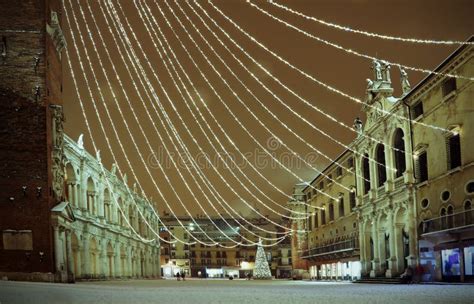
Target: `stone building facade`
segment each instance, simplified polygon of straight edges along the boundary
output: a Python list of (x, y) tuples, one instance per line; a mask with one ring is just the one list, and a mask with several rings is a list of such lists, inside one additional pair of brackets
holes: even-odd
[[(230, 238), (236, 242), (246, 243), (245, 238), (254, 242), (259, 242), (257, 237), (241, 227), (231, 218), (224, 218), (228, 223), (235, 226), (230, 228), (220, 217), (211, 217), (213, 223), (207, 218), (199, 217), (192, 220), (188, 217), (179, 217), (183, 226), (173, 217), (169, 216), (162, 219), (168, 229), (162, 228), (162, 236), (169, 241), (180, 239), (193, 244), (183, 244), (179, 242), (172, 244), (164, 244), (161, 253), (162, 273), (164, 277), (171, 277), (178, 272), (184, 272), (188, 276), (205, 278), (223, 278), (227, 277), (244, 278), (248, 273), (252, 274), (255, 262), (256, 252), (256, 246), (249, 246), (237, 245), (228, 239)], [(263, 248), (267, 255), (270, 268), (273, 276), (277, 278), (286, 278), (291, 277), (291, 250), (288, 238), (276, 246)], [(278, 228), (262, 219), (246, 219), (254, 224), (269, 231), (278, 231)], [(225, 246), (210, 246), (196, 242), (196, 238), (204, 243), (212, 243), (207, 236)], [(248, 224), (241, 222), (247, 229), (261, 236), (262, 232)], [(275, 236), (269, 233), (262, 236), (269, 237)], [(227, 234), (228, 238), (221, 233)], [(215, 225), (219, 226), (218, 230)]]
[(303, 190), (307, 187), (307, 183), (299, 183), (294, 186), (292, 196), (288, 203), (289, 208), (293, 211), (291, 215), (298, 220), (290, 220), (290, 226), (292, 230), (291, 237), (291, 254), (293, 271), (292, 272), (292, 276), (296, 279), (307, 278), (311, 277), (308, 271), (308, 260), (303, 258), (308, 247), (308, 235), (304, 232), (308, 230), (308, 222), (302, 215), (312, 213), (305, 202), (306, 200), (306, 196)]
[[(448, 78), (435, 75), (430, 75), (417, 85), (404, 99), (410, 107), (411, 116), (414, 121), (412, 125), (416, 186), (416, 204), (420, 262), (425, 269), (424, 280), (463, 281), (474, 281), (474, 212), (472, 207), (474, 196), (474, 88), (471, 80), (459, 78)], [(458, 49), (439, 66), (435, 71), (455, 74), (466, 77), (474, 76), (474, 47), (465, 46)], [(435, 125), (448, 131), (444, 132), (427, 128), (419, 123)]]
[[(456, 74), (462, 77), (454, 78), (433, 73), (411, 89), (405, 70), (400, 70), (402, 93), (398, 98), (394, 96), (389, 64), (382, 62), (373, 62), (374, 79), (368, 79), (364, 108), (367, 118), (365, 125), (357, 118), (354, 125), (359, 134), (350, 146), (352, 151), (348, 150), (341, 154), (354, 161), (351, 178), (339, 180), (341, 184), (347, 188), (355, 187), (356, 198), (350, 209), (350, 215), (345, 215), (341, 222), (357, 219), (358, 241), (353, 259), (360, 259), (361, 277), (396, 278), (409, 266), (414, 268), (419, 265), (423, 268), (422, 280), (431, 281), (465, 281), (474, 279), (474, 253), (472, 200), (474, 195), (473, 167), (474, 147), (474, 117), (472, 103), (473, 94), (472, 81), (464, 78), (473, 76), (473, 45), (463, 45), (437, 67), (435, 72)], [(338, 212), (332, 210), (321, 194), (317, 194), (309, 187), (304, 190), (304, 202), (325, 209), (315, 211), (319, 216), (311, 216), (298, 226), (308, 226), (307, 247), (299, 257), (308, 261), (312, 267), (322, 256), (311, 251), (318, 249), (316, 243), (322, 235), (331, 235), (338, 226), (337, 221), (321, 224), (321, 212), (327, 217), (330, 212), (335, 220)], [(324, 187), (329, 183), (320, 175), (310, 184), (329, 194), (336, 195), (339, 190), (335, 185)], [(333, 163), (322, 172), (335, 178), (333, 171), (343, 169)], [(320, 268), (310, 268), (312, 276), (320, 277)], [(290, 206), (303, 210), (302, 203), (290, 202)]]
[(53, 241), (53, 233), (50, 210), (62, 200), (61, 185), (62, 178), (58, 171), (62, 160), (61, 149), (61, 136), (55, 136), (62, 132), (62, 110), (61, 51), (64, 46), (64, 39), (60, 28), (61, 0), (42, 0), (40, 1), (24, 1), (13, 4), (9, 1), (1, 1), (0, 20), (0, 186), (2, 190), (0, 201), (0, 228), (1, 232), (0, 251), (0, 276), (14, 279), (54, 281), (56, 272), (54, 251), (51, 245)]
[[(355, 153), (355, 162), (357, 181), (357, 195), (360, 203), (357, 209), (360, 223), (360, 258), (362, 266), (362, 275), (374, 277), (383, 276), (387, 277), (398, 276), (408, 265), (415, 266), (417, 259), (417, 248), (416, 219), (414, 183), (415, 183), (413, 166), (411, 132), (408, 110), (401, 97), (394, 97), (390, 73), (390, 66), (383, 62), (374, 62), (374, 79), (369, 82), (367, 89), (364, 110), (368, 118), (359, 135), (353, 144)], [(403, 69), (400, 75), (405, 75)]]
[(157, 238), (159, 227), (158, 219), (154, 211), (154, 207), (127, 185), (127, 181), (117, 178), (114, 167), (109, 171), (104, 169), (99, 156), (94, 157), (85, 150), (82, 144), (82, 135), (77, 143), (65, 135), (64, 149), (65, 167), (66, 176), (65, 181), (65, 201), (54, 207), (52, 211), (54, 236), (54, 245), (56, 269), (70, 279), (98, 279), (152, 277), (160, 277), (160, 244)]
[(361, 277), (361, 267), (359, 259), (359, 229), (357, 215), (355, 211), (356, 203), (356, 180), (354, 174), (354, 158), (352, 153), (348, 150), (335, 159), (333, 163), (312, 181), (303, 191), (306, 197), (306, 201), (310, 206), (312, 213), (308, 219), (308, 249), (302, 257), (308, 261), (311, 278), (324, 279), (355, 279)]
[[(13, 5), (5, 0), (0, 2), (0, 122), (0, 187), (2, 194), (0, 201), (0, 277), (12, 280), (32, 280), (56, 282), (72, 282), (77, 279), (156, 276), (159, 272), (159, 244), (147, 228), (158, 230), (157, 218), (142, 198), (130, 193), (126, 181), (119, 181), (113, 172), (103, 171), (102, 163), (84, 150), (81, 140), (74, 142), (64, 134), (63, 129), (61, 53), (66, 44), (61, 28), (62, 2), (58, 0), (43, 0), (39, 1), (21, 1)], [(137, 214), (140, 208), (152, 226), (146, 227)], [(114, 196), (119, 195), (118, 203), (123, 205), (123, 216), (118, 216)], [(111, 180), (111, 186), (106, 186), (105, 177)], [(128, 228), (129, 221), (137, 234)]]

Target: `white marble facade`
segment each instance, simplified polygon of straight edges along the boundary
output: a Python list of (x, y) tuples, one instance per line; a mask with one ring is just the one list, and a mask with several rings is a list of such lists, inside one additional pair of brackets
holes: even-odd
[(125, 278), (160, 277), (160, 245), (153, 231), (158, 232), (158, 219), (150, 203), (140, 196), (134, 190), (127, 186), (126, 180), (120, 179), (114, 165), (110, 171), (103, 168), (99, 156), (94, 157), (84, 150), (81, 137), (77, 143), (65, 135), (64, 142), (65, 168), (65, 200), (52, 209), (52, 221), (54, 232), (54, 244), (57, 281), (69, 281), (89, 279), (102, 279)]

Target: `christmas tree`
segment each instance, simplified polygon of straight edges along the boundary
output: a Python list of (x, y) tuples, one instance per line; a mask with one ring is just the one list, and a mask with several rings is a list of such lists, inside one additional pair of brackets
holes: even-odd
[(255, 265), (254, 272), (254, 278), (257, 279), (271, 279), (272, 277), (270, 269), (265, 252), (262, 245), (262, 241), (260, 238), (257, 248)]

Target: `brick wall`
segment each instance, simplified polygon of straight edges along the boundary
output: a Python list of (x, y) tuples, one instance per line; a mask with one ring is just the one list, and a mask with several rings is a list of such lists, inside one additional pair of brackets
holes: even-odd
[[(50, 38), (46, 31), (46, 22), (50, 22), (51, 9), (60, 12), (59, 0), (22, 0), (16, 1), (0, 0), (0, 43), (6, 42), (6, 56), (0, 55), (0, 272), (28, 273), (33, 272), (54, 272), (54, 258), (52, 242), (51, 209), (57, 202), (52, 199), (51, 186), (51, 121), (49, 110), (49, 104), (61, 104), (61, 63)], [(3, 230), (32, 230), (33, 250), (3, 250)], [(37, 187), (41, 187), (40, 194)]]

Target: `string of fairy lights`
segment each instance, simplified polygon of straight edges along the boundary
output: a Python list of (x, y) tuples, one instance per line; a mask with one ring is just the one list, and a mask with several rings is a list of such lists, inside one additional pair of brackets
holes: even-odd
[[(97, 154), (98, 150), (99, 151), (92, 132), (86, 113), (79, 89), (79, 86), (76, 78), (73, 69), (71, 69), (71, 74), (74, 85), (75, 90), (78, 97), (79, 103), (81, 108), (81, 112), (84, 118), (87, 130), (90, 136), (93, 147)], [(123, 219), (129, 227), (135, 236), (139, 238), (142, 242), (150, 243), (155, 240), (145, 239), (137, 232), (133, 226), (129, 221), (117, 199), (114, 192), (112, 192), (113, 201), (120, 212)], [(105, 178), (104, 178), (109, 188), (112, 189), (111, 184), (103, 166), (100, 166)], [(70, 67), (72, 67), (71, 58), (70, 60), (69, 50), (66, 48), (65, 52), (67, 61)], [(128, 193), (131, 198), (133, 203), (136, 204), (135, 198), (128, 187), (126, 187)], [(70, 29), (71, 25), (67, 11), (67, 9), (64, 9), (65, 14), (67, 22)], [(72, 29), (71, 31), (71, 36), (74, 44), (77, 48), (74, 35)], [(117, 169), (121, 175), (123, 174), (118, 163), (117, 165)], [(83, 65), (81, 60), (79, 60), (80, 65), (83, 72)], [(167, 241), (165, 240), (160, 238), (160, 241)], [(92, 92), (88, 88), (90, 95)], [(179, 241), (179, 238), (174, 240)], [(64, 2), (63, 3), (63, 7), (65, 7)], [(80, 56), (78, 51), (78, 56)], [(101, 130), (103, 130), (101, 126)]]
[[(239, 102), (239, 103), (243, 105), (246, 110), (255, 120), (260, 125), (275, 139), (284, 147), (300, 160), (313, 170), (329, 179), (329, 180), (333, 181), (344, 189), (350, 191), (349, 188), (332, 179), (331, 177), (324, 173), (319, 170), (293, 150), (279, 137), (260, 119), (256, 116), (252, 110), (246, 105), (236, 92), (231, 89), (234, 95)], [(259, 98), (241, 81), (235, 73), (225, 62), (212, 47), (209, 43), (190, 20), (187, 15), (184, 15), (205, 42), (227, 69), (234, 77), (257, 101), (261, 106), (281, 124), (287, 128), (294, 136), (301, 140), (305, 142), (304, 139), (291, 129), (263, 104)], [(310, 146), (313, 150), (327, 159), (332, 160), (331, 158), (313, 146), (311, 144)], [(187, 31), (188, 36), (194, 43), (195, 47), (199, 50), (202, 50), (199, 46), (189, 34)], [(230, 113), (234, 118), (238, 120), (238, 117), (231, 110)], [(173, 15), (177, 18), (178, 22), (180, 22), (178, 17), (173, 12)], [(181, 11), (184, 12), (179, 5), (180, 4), (176, 2)], [(212, 65), (209, 60), (208, 62), (211, 66)], [(208, 58), (202, 53), (206, 59)], [(183, 29), (185, 27), (182, 25)]]
[[(258, 146), (260, 148), (284, 169), (295, 177), (301, 182), (305, 182), (306, 181), (294, 173), (279, 160), (273, 156), (271, 152), (255, 138), (251, 131), (249, 131), (232, 111), (226, 104), (221, 96), (216, 90), (209, 80), (205, 73), (199, 68), (199, 66), (172, 27), (168, 20), (159, 6), (158, 7), (166, 22), (169, 26), (182, 47), (187, 54), (189, 58), (218, 99), (225, 108), (244, 131)], [(196, 46), (200, 52), (206, 60), (209, 65), (216, 73), (219, 77), (229, 89), (235, 97), (241, 101), (239, 96), (232, 88), (225, 79), (222, 74), (218, 72), (199, 47), (195, 42)], [(308, 186), (312, 188), (326, 196), (331, 199), (338, 199), (318, 189), (311, 185)], [(214, 115), (209, 111), (210, 114), (213, 118), (216, 123), (220, 125)], [(185, 27), (178, 21), (186, 32)], [(228, 137), (227, 132), (223, 131), (226, 136)], [(191, 36), (187, 36), (192, 40), (194, 40)], [(203, 106), (207, 109), (209, 107)], [(231, 139), (229, 140), (232, 142), (234, 141)]]
[[(191, 5), (190, 7), (193, 11), (203, 23), (206, 27), (220, 43), (239, 64), (249, 74), (268, 92), (291, 113), (312, 127), (321, 134), (348, 149), (351, 147), (349, 147), (331, 136), (331, 135), (319, 128), (297, 113), (290, 107), (276, 94), (263, 83), (253, 72), (249, 70), (241, 60), (237, 58), (235, 54), (222, 42), (215, 32), (213, 32)], [(246, 86), (235, 73), (225, 62), (222, 58), (199, 31), (189, 18), (186, 18), (198, 32), (200, 36), (227, 69), (236, 79), (252, 96), (265, 111), (270, 114), (273, 118), (293, 135), (304, 143), (314, 151), (328, 160), (332, 161), (333, 159), (319, 150), (318, 148), (308, 142), (292, 129), (265, 105), (255, 94), (255, 93)], [(258, 119), (252, 111), (239, 99), (245, 108), (256, 120), (260, 125), (279, 141), (279, 143), (290, 151), (294, 155), (301, 160), (311, 168), (319, 173), (321, 172), (309, 164), (299, 155), (290, 148), (264, 124), (262, 120)], [(344, 185), (341, 184), (326, 174), (322, 173), (320, 174), (344, 189), (350, 191), (350, 189)], [(346, 171), (351, 171), (346, 167), (336, 160), (334, 163)], [(243, 51), (245, 50), (239, 45), (237, 46)], [(256, 60), (252, 58), (257, 64), (261, 66)], [(331, 120), (336, 120), (331, 115)], [(178, 1), (176, 3), (181, 10)], [(376, 163), (379, 164), (376, 160), (372, 160)], [(392, 170), (389, 166), (388, 170)], [(360, 176), (361, 178), (365, 180), (365, 178)], [(248, 53), (245, 54), (251, 57)], [(353, 151), (357, 154), (359, 152)], [(359, 175), (355, 173), (358, 177)]]
[[(218, 156), (222, 161), (225, 166), (226, 164), (225, 160), (222, 157), (219, 152), (215, 147), (196, 116), (187, 102), (180, 88), (176, 83), (174, 78), (169, 70), (168, 66), (165, 60), (165, 66), (185, 103), (188, 109), (197, 123), (200, 129), (205, 136), (208, 141), (211, 145)], [(207, 123), (204, 117), (200, 111), (198, 106), (194, 102), (194, 106), (207, 127), (214, 137), (218, 142), (226, 155), (229, 155), (222, 144)], [(244, 172), (230, 156), (229, 158), (237, 169), (253, 186), (256, 189), (261, 193), (267, 198), (270, 199), (265, 193), (260, 190), (260, 188), (255, 185), (250, 178), (247, 177)], [(191, 102), (193, 101), (191, 94), (187, 89), (171, 59), (167, 56), (170, 65), (176, 74)], [(245, 189), (249, 193), (255, 198), (259, 200), (237, 177), (230, 169), (230, 172)], [(206, 160), (211, 166), (220, 176), (223, 180), (223, 177), (222, 177), (208, 157), (206, 157)], [(156, 31), (154, 31), (153, 25), (151, 28), (155, 35), (157, 37), (161, 47), (164, 47), (161, 41), (158, 37)], [(296, 218), (282, 214), (278, 213), (277, 214), (285, 217), (291, 219), (303, 219), (301, 218)], [(175, 56), (177, 63), (180, 67), (180, 71), (186, 72)], [(163, 56), (161, 54), (157, 45), (155, 44), (155, 49), (160, 53), (160, 58), (164, 60)], [(157, 23), (156, 26), (160, 32), (163, 38), (165, 38), (162, 31)], [(173, 50), (167, 42), (167, 47), (174, 56)], [(195, 86), (194, 85), (187, 74), (185, 74), (191, 85)], [(197, 95), (199, 95), (199, 93), (195, 87), (193, 87)], [(194, 142), (197, 143), (197, 140), (191, 135)], [(276, 201), (272, 200), (273, 204), (278, 204)], [(284, 209), (291, 212), (291, 209), (286, 208)], [(151, 36), (153, 43), (155, 43), (153, 37)], [(198, 147), (202, 152), (201, 148), (198, 144)], [(267, 208), (271, 211), (273, 209)], [(147, 22), (150, 22), (149, 18)], [(207, 156), (206, 154), (203, 155)]]
[[(158, 240), (169, 243), (179, 242), (189, 245), (200, 243), (206, 246), (218, 246), (226, 248), (234, 248), (238, 246), (254, 246), (259, 244), (240, 232), (244, 230), (251, 235), (265, 240), (264, 247), (273, 246), (283, 241), (291, 233), (303, 233), (307, 231), (289, 228), (266, 216), (244, 199), (213, 163), (181, 115), (160, 78), (131, 25), (119, 1), (115, 4), (110, 0), (97, 2), (108, 29), (141, 103), (165, 152), (193, 200), (226, 241), (217, 241), (206, 232), (193, 217), (159, 160), (157, 164), (170, 189), (191, 220), (210, 243), (195, 236), (174, 211), (149, 169), (117, 97), (92, 33), (98, 36), (136, 124), (143, 136), (148, 150), (157, 156), (125, 89), (89, 2), (86, 0), (88, 11), (95, 29), (91, 32), (80, 0), (76, 0), (89, 38), (117, 110), (139, 158), (162, 201), (179, 224), (194, 241), (190, 242), (177, 237), (169, 228), (171, 241), (161, 237), (139, 207), (131, 190), (126, 187), (129, 196), (143, 222), (156, 237), (152, 239), (145, 238), (134, 228), (112, 190), (113, 201), (132, 233), (143, 242), (151, 243)], [(210, 125), (217, 125), (225, 139), (239, 154), (258, 176), (274, 189), (288, 198), (293, 198), (278, 187), (248, 160), (210, 109), (176, 54), (146, 1), (134, 0), (133, 3), (160, 58), (173, 84), (204, 137), (226, 169), (244, 190), (257, 202), (273, 213), (291, 220), (305, 219), (314, 212), (298, 212), (282, 206), (263, 191), (240, 167), (233, 158), (229, 157), (244, 180), (240, 178), (226, 162), (220, 152), (227, 156), (231, 155)], [(126, 151), (98, 80), (71, 0), (67, 8), (63, 1), (64, 10), (82, 75), (103, 136), (120, 175), (124, 177), (125, 173), (120, 167), (91, 88), (96, 88), (115, 138), (145, 201), (161, 225), (168, 228), (148, 199)], [(209, 26), (192, 4), (248, 58), (270, 77), (304, 104), (338, 125), (355, 132), (355, 128), (347, 125), (299, 95), (271, 73), (228, 34), (207, 12), (199, 3), (186, 1), (187, 5), (206, 28), (246, 72), (267, 92), (290, 112), (324, 136), (356, 154), (360, 153), (311, 123), (286, 104), (283, 99), (265, 85), (230, 49)], [(145, 62), (160, 90), (194, 144), (205, 157), (207, 163), (231, 192), (252, 211), (267, 222), (283, 231), (268, 230), (246, 219), (228, 203), (201, 169), (161, 101), (140, 59)], [(269, 133), (278, 143), (310, 168), (348, 191), (354, 191), (317, 168), (292, 149), (250, 109), (204, 52), (168, 2), (163, 2), (182, 30), (208, 65), (224, 84), (235, 98), (265, 131)], [(285, 171), (301, 182), (306, 182), (273, 155), (252, 133), (226, 103), (181, 38), (157, 1), (153, 1), (165, 23), (199, 74), (232, 118), (254, 143)], [(272, 112), (242, 80), (212, 46), (176, 0), (173, 2), (195, 31), (233, 77), (272, 118), (313, 151), (331, 161), (330, 157), (292, 130), (279, 116)], [(473, 44), (469, 42), (445, 40), (428, 40), (390, 36), (351, 28), (306, 15), (274, 1), (268, 2), (287, 12), (335, 29), (376, 38), (414, 43), (433, 44)], [(246, 32), (210, 0), (208, 4), (248, 38), (281, 62), (326, 89), (364, 106), (373, 107), (361, 100), (327, 84), (295, 66)], [(238, 241), (221, 229), (203, 205), (177, 164), (166, 144), (165, 138), (169, 139), (175, 151), (186, 164), (185, 168), (206, 201), (225, 223), (242, 241)], [(246, 1), (251, 7), (274, 20), (312, 39), (350, 54), (372, 60), (380, 59), (349, 49), (309, 33), (275, 16), (251, 1)], [(79, 103), (94, 150), (99, 151), (90, 125), (68, 49), (66, 49), (66, 57)], [(470, 80), (474, 78), (440, 72), (384, 61), (388, 64), (409, 70), (443, 76)], [(419, 122), (398, 114), (374, 107), (376, 111), (443, 132), (448, 132), (444, 128)], [(95, 85), (91, 86), (80, 52), (81, 48), (83, 52)], [(263, 202), (253, 189), (267, 200), (289, 213), (282, 213)], [(308, 187), (332, 200), (339, 199), (308, 183)], [(196, 95), (212, 122), (208, 122), (195, 101), (192, 92)], [(365, 134), (360, 135), (395, 151), (399, 150)], [(221, 208), (238, 227), (229, 223), (219, 211), (214, 202)], [(111, 184), (103, 166), (100, 167), (110, 190)], [(369, 160), (390, 170), (394, 169), (374, 159)], [(155, 115), (151, 114), (145, 100), (149, 101)], [(76, 30), (73, 30), (68, 11), (70, 11)], [(77, 43), (74, 32), (76, 31), (82, 46)], [(145, 97), (141, 92), (135, 80), (141, 84)], [(337, 162), (337, 166), (345, 170), (351, 170)], [(367, 179), (357, 173), (353, 172), (358, 178)], [(306, 207), (315, 207), (302, 201)], [(180, 77), (181, 72), (188, 84)], [(165, 137), (159, 132), (165, 130)], [(157, 127), (156, 120), (160, 123), (161, 127)], [(226, 245), (229, 241), (235, 245)], [(252, 188), (247, 187), (248, 182)]]
[[(270, 13), (251, 1), (246, 1), (249, 5), (255, 8), (260, 12), (274, 20), (308, 37), (324, 44), (340, 50), (353, 55), (374, 61), (375, 60), (383, 61), (393, 66), (427, 74), (432, 74), (441, 76), (445, 76), (453, 78), (457, 78), (470, 80), (474, 80), (474, 77), (467, 77), (460, 75), (448, 73), (434, 71), (427, 69), (414, 67), (393, 62), (365, 54), (359, 52), (351, 49), (346, 48), (342, 46), (319, 37), (301, 29), (277, 17)], [(214, 7), (211, 0), (207, 1)]]
[[(184, 120), (181, 119), (181, 117), (180, 117), (181, 121), (185, 126)], [(160, 87), (164, 90), (164, 88), (160, 83)], [(131, 27), (130, 26), (130, 25), (127, 21), (127, 26)], [(173, 103), (172, 105), (171, 100), (169, 100), (172, 106), (173, 106)], [(177, 133), (176, 131), (174, 135), (175, 135), (176, 137)], [(179, 136), (177, 138), (179, 141)], [(126, 18), (124, 15), (125, 19), (126, 21)], [(175, 111), (178, 111), (175, 109), (174, 107)], [(187, 129), (188, 131), (190, 130), (188, 129)], [(267, 232), (266, 229), (265, 232)], [(133, 31), (132, 32), (133, 34)], [(136, 40), (136, 37), (135, 38)]]
[(474, 42), (465, 41), (447, 40), (438, 40), (424, 39), (401, 37), (397, 36), (393, 36), (356, 29), (346, 26), (341, 25), (326, 21), (322, 19), (311, 16), (306, 15), (289, 7), (277, 2), (273, 0), (268, 0), (267, 2), (274, 6), (298, 16), (302, 17), (305, 19), (313, 21), (326, 26), (351, 33), (355, 33), (369, 37), (380, 38), (380, 39), (397, 41), (420, 44), (457, 45), (474, 45)]
[[(110, 60), (110, 57), (109, 58)], [(105, 71), (104, 70), (104, 72), (105, 72)], [(131, 134), (130, 133), (130, 135), (131, 135)]]
[(168, 135), (169, 135), (169, 134), (168, 133)]
[[(321, 81), (290, 63), (255, 38), (243, 29), (235, 22), (216, 6), (212, 5), (215, 10), (241, 32), (253, 42), (266, 51), (281, 62), (288, 66), (302, 75), (326, 89), (339, 95), (362, 105), (373, 109), (382, 114), (392, 116), (404, 121), (408, 121), (414, 124), (444, 132), (450, 133), (450, 131), (441, 127), (413, 120), (398, 114), (390, 112), (367, 103), (356, 97), (350, 95)], [(271, 77), (289, 92), (300, 100), (304, 102), (305, 104), (334, 122), (354, 132), (358, 132), (355, 129), (332, 117), (324, 111), (320, 112), (317, 107), (306, 100), (285, 85), (276, 77)], [(211, 21), (213, 20), (201, 6), (198, 2), (193, 3), (198, 6)], [(272, 75), (262, 65), (257, 62), (255, 62), (262, 70), (266, 71), (267, 75)], [(361, 135), (379, 143), (381, 143), (377, 138), (371, 138), (364, 134)], [(221, 27), (215, 21), (213, 23), (224, 33), (227, 33)], [(434, 73), (434, 71), (426, 70), (429, 73)], [(376, 59), (375, 57), (371, 57), (369, 59)], [(228, 33), (226, 37), (230, 37)], [(451, 77), (447, 73), (446, 76)], [(395, 149), (393, 146), (391, 149)]]
[[(259, 229), (268, 233), (271, 233), (271, 231), (261, 229), (261, 228), (254, 225), (253, 226), (258, 229)], [(183, 120), (180, 118), (183, 123), (185, 124)], [(127, 24), (128, 26), (130, 25), (128, 24)], [(252, 224), (251, 222), (250, 224)], [(133, 31), (132, 32), (133, 34)], [(170, 101), (171, 103), (171, 100)], [(176, 112), (176, 109), (175, 110)], [(189, 129), (188, 130), (189, 132)]]

